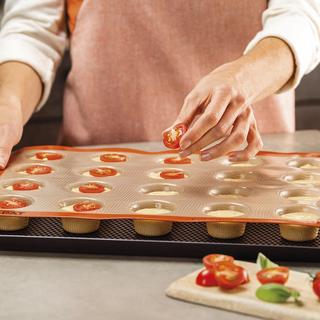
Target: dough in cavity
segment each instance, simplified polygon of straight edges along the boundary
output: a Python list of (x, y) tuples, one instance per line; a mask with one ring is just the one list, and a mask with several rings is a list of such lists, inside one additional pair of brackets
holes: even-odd
[(176, 191), (172, 190), (165, 191), (167, 190), (154, 190), (156, 191), (152, 191), (145, 193), (148, 195), (165, 196), (177, 195), (180, 194)]
[(318, 215), (315, 213), (310, 212), (306, 212), (300, 211), (302, 212), (293, 212), (281, 215), (281, 218), (290, 220), (299, 221), (311, 222), (319, 220), (319, 215)]
[(161, 208), (141, 208), (143, 209), (139, 209), (135, 211), (135, 213), (144, 214), (168, 214), (172, 212), (172, 211), (167, 209)]
[(212, 217), (216, 217), (227, 218), (236, 217), (244, 215), (245, 214), (239, 211), (232, 210), (226, 209), (220, 209), (218, 210), (214, 210), (206, 212), (207, 215)]

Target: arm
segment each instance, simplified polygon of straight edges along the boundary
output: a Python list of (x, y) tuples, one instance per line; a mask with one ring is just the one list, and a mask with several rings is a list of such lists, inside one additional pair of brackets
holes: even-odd
[(64, 11), (63, 1), (53, 0), (42, 1), (41, 6), (37, 0), (26, 1), (22, 0), (6, 0), (4, 8), (4, 15), (1, 23), (0, 40), (0, 136), (0, 167), (5, 168), (12, 148), (20, 140), (24, 125), (30, 117), (35, 109), (41, 107), (45, 102), (49, 94), (56, 70), (66, 45), (66, 35), (64, 30), (63, 9)]
[[(203, 78), (187, 96), (175, 124), (183, 121), (191, 127), (181, 140), (181, 156), (186, 156), (201, 149), (201, 159), (205, 161), (227, 154), (234, 160), (245, 160), (255, 155), (262, 147), (262, 142), (250, 104), (279, 91), (294, 87), (298, 84), (303, 74), (309, 72), (316, 66), (320, 59), (320, 9), (317, 1), (309, 1), (307, 6), (305, 1), (295, 0), (291, 1), (275, 0), (269, 2), (269, 8), (265, 12), (263, 18), (264, 28), (248, 45), (245, 55), (236, 60), (221, 66)], [(208, 145), (220, 139), (224, 139), (214, 146), (208, 149)], [(299, 29), (303, 28), (301, 37), (297, 37), (296, 25)], [(234, 151), (241, 147), (247, 141), (246, 149), (239, 151)], [(304, 47), (308, 43), (308, 50)], [(298, 25), (303, 20), (302, 25)]]

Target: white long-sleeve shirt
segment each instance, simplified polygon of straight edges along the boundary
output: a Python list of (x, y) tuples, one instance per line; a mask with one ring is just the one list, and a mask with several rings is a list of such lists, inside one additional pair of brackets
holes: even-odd
[[(5, 0), (4, 15), (1, 23), (0, 38), (0, 64), (9, 61), (18, 61), (28, 64), (39, 74), (44, 86), (43, 96), (39, 104), (37, 110), (45, 103), (49, 95), (56, 72), (67, 44), (66, 28), (64, 18), (64, 0)], [(264, 12), (262, 18), (263, 29), (251, 40), (244, 52), (250, 51), (258, 42), (267, 37), (277, 37), (285, 41), (290, 47), (294, 55), (296, 67), (293, 79), (281, 91), (296, 87), (304, 75), (312, 71), (320, 61), (320, 0), (270, 0), (267, 8)]]

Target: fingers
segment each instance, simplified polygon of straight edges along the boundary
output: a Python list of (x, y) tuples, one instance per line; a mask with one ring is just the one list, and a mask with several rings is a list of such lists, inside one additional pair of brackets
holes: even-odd
[(230, 102), (232, 98), (232, 91), (229, 87), (225, 87), (216, 90), (205, 110), (193, 124), (192, 126), (182, 138), (180, 142), (181, 149), (183, 150), (188, 148), (195, 143), (207, 133), (211, 129), (217, 125), (224, 113)]
[(263, 147), (263, 142), (257, 127), (255, 119), (254, 118), (254, 122), (250, 127), (248, 134), (247, 140), (248, 144), (246, 148), (244, 150), (232, 152), (229, 156), (229, 160), (232, 161), (246, 161), (255, 156)]
[(231, 134), (218, 144), (210, 148), (203, 151), (200, 155), (202, 161), (208, 161), (212, 159), (217, 158), (226, 154), (231, 151), (236, 150), (247, 140), (248, 133), (252, 122), (253, 114), (251, 108), (247, 108), (243, 113), (239, 115), (234, 124)]
[(239, 115), (243, 112), (246, 107), (245, 100), (242, 96), (238, 96), (234, 98), (227, 108), (218, 124), (211, 129), (201, 138), (196, 142), (190, 146), (187, 150), (183, 150), (179, 156), (185, 157), (193, 153), (197, 152), (201, 150), (205, 147), (220, 139), (229, 135), (235, 121)]

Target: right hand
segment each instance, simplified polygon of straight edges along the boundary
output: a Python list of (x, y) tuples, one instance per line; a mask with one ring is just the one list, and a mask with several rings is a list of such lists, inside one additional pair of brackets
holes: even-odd
[(8, 162), (12, 149), (20, 140), (22, 135), (23, 129), (23, 119), (21, 106), (19, 102), (14, 98), (10, 99), (4, 99), (0, 96), (0, 169), (4, 169)]

